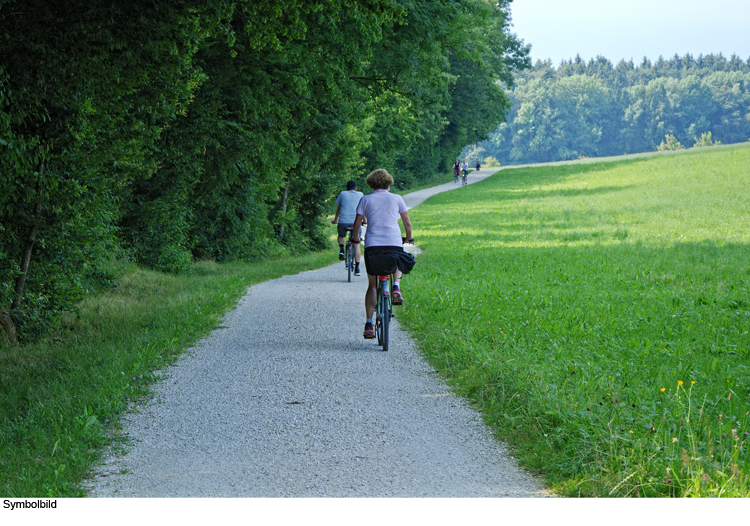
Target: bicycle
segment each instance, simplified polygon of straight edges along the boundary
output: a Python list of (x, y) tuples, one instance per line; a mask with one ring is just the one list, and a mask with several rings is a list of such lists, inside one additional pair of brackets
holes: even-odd
[(352, 235), (353, 227), (345, 227), (346, 231), (348, 231), (348, 236), (346, 244), (345, 253), (345, 267), (347, 271), (348, 282), (351, 282), (352, 272), (353, 274), (355, 263), (354, 244), (352, 241)]
[(462, 181), (462, 186), (464, 186), (468, 184), (467, 181), (467, 172), (465, 171), (463, 172)]
[[(384, 352), (388, 351), (389, 347), (389, 333), (390, 321), (393, 317), (392, 306), (393, 308), (391, 290), (392, 292), (393, 274), (389, 275), (378, 275), (377, 304), (375, 315), (375, 330), (379, 345), (383, 347)], [(402, 242), (412, 244), (414, 243), (414, 239), (406, 240), (406, 238), (402, 238)]]

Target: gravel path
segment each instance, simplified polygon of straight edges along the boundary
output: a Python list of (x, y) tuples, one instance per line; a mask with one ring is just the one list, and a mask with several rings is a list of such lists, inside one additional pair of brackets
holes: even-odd
[[(419, 355), (407, 333), (399, 329), (397, 318), (391, 329), (391, 350), (384, 354), (373, 340), (362, 339), (365, 275), (347, 283), (343, 263), (252, 286), (221, 326), (177, 361), (155, 388), (155, 397), (137, 411), (124, 416), (124, 432), (133, 441), (126, 455), (110, 454), (89, 483), (90, 495), (96, 497), (523, 497), (550, 496), (537, 481), (519, 469), (507, 450), (494, 439), (475, 411), (451, 393)], [(408, 206), (414, 206), (433, 193), (458, 187), (453, 183), (405, 196)], [(492, 173), (488, 171), (469, 177), (472, 183)], [(408, 278), (404, 279), (405, 298), (408, 303)]]

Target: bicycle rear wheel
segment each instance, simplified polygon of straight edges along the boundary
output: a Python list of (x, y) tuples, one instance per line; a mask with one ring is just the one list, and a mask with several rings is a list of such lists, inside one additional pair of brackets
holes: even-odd
[(350, 242), (347, 246), (346, 255), (346, 266), (347, 270), (348, 282), (351, 282), (352, 273), (353, 273), (354, 260), (353, 253), (353, 246)]
[(375, 313), (375, 331), (378, 343), (378, 345), (382, 345), (383, 339), (383, 331), (381, 311), (382, 311), (382, 300), (381, 291), (379, 287), (378, 292), (378, 302), (377, 307)]
[(382, 339), (381, 344), (384, 352), (387, 352), (389, 349), (389, 325), (391, 314), (390, 299), (389, 295), (383, 298), (381, 314), (380, 312)]

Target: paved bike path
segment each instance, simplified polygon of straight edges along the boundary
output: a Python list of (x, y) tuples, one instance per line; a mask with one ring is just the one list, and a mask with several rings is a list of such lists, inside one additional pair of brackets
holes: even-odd
[[(549, 496), (539, 483), (519, 469), (504, 447), (496, 442), (473, 409), (451, 393), (419, 355), (408, 334), (399, 329), (397, 317), (391, 328), (391, 350), (383, 353), (374, 341), (362, 339), (366, 277), (360, 276), (347, 283), (343, 262), (328, 267), (254, 285), (218, 328), (164, 372), (164, 380), (155, 386), (155, 398), (124, 418), (124, 432), (133, 441), (124, 456), (112, 452), (90, 482), (90, 496), (101, 497), (512, 497)], [(408, 207), (420, 203), (426, 194), (405, 196)], [(409, 302), (408, 281), (404, 282), (405, 302)]]
[[(420, 204), (433, 195), (447, 191), (458, 189), (462, 187), (460, 182), (451, 182), (410, 193), (403, 196), (405, 202), (408, 208), (412, 208)], [(473, 184), (483, 180), (497, 172), (500, 168), (486, 169), (469, 172), (467, 179), (467, 184)]]

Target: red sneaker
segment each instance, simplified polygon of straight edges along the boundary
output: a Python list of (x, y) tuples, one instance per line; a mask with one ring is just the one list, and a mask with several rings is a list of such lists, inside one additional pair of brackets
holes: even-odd
[(403, 303), (403, 298), (399, 289), (394, 289), (392, 292), (392, 301), (393, 305), (402, 305)]
[(375, 334), (374, 329), (372, 323), (366, 323), (365, 326), (363, 335), (365, 339), (373, 339), (375, 338)]

